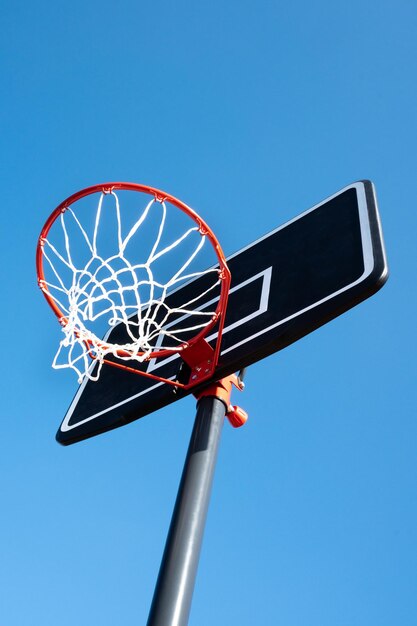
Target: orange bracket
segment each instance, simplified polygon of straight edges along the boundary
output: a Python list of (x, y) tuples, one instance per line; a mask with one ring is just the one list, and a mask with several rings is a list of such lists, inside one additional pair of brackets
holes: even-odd
[(246, 422), (248, 418), (248, 414), (241, 408), (235, 405), (231, 405), (231, 395), (232, 387), (234, 386), (241, 391), (243, 390), (244, 386), (242, 382), (234, 373), (210, 385), (198, 393), (194, 393), (194, 396), (199, 400), (203, 397), (215, 397), (222, 401), (226, 408), (226, 416), (233, 427), (237, 428), (243, 426)]
[(215, 351), (205, 339), (203, 338), (193, 345), (190, 346), (181, 353), (181, 357), (186, 364), (191, 368), (191, 371), (189, 383), (194, 386), (202, 382), (206, 379), (210, 378), (213, 373), (217, 363), (217, 356)]

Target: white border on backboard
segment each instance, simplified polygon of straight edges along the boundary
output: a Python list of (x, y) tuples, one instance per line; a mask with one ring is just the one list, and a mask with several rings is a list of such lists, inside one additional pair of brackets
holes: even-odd
[[(360, 181), (347, 186), (318, 204), (309, 209), (230, 256), (228, 260), (238, 255), (311, 212), (348, 190), (353, 188), (357, 191), (360, 225), (364, 263), (364, 272), (357, 280), (334, 293), (320, 300), (300, 311), (254, 334), (222, 351), (225, 354), (249, 341), (298, 316), (362, 282), (370, 275), (374, 268), (374, 259), (364, 183)], [(138, 393), (123, 400), (72, 425), (69, 424), (70, 419), (88, 380), (84, 379), (73, 400), (61, 425), (61, 431), (66, 432), (98, 417), (152, 391), (165, 383), (161, 382), (156, 383)], [(263, 275), (263, 282), (260, 302), (258, 310), (223, 331), (229, 330), (237, 325), (243, 324), (267, 309), (271, 274), (271, 268), (266, 268), (264, 271), (252, 277), (243, 283), (234, 287), (231, 291), (234, 291)], [(165, 359), (165, 363), (174, 358), (178, 358), (177, 354)], [(149, 370), (157, 368), (150, 366)]]

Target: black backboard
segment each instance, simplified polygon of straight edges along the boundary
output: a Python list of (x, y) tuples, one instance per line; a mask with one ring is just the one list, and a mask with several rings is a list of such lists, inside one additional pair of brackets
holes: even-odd
[[(216, 378), (221, 378), (284, 348), (372, 295), (385, 283), (388, 273), (374, 188), (370, 181), (360, 181), (349, 186), (228, 258), (232, 281), (221, 348), (221, 354)], [(86, 379), (78, 390), (57, 434), (58, 443), (67, 445), (128, 423), (183, 397), (186, 393), (162, 383), (104, 365), (98, 383)], [(168, 378), (177, 376), (182, 360), (177, 355), (161, 360), (152, 360), (142, 366), (147, 372), (156, 372)], [(181, 287), (192, 294), (196, 287), (194, 282)], [(174, 292), (170, 297), (174, 303), (180, 293)]]

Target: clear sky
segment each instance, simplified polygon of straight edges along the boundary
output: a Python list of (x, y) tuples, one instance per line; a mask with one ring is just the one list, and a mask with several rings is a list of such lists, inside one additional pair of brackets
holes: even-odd
[(245, 392), (238, 400), (251, 415), (248, 424), (237, 432), (225, 424), (190, 621), (191, 626), (235, 625), (336, 626), (414, 626), (417, 622), (417, 558), (416, 287), (417, 5), (411, 1), (291, 2), (166, 2), (25, 2), (2, 3), (1, 70), (2, 285), (1, 316), (2, 340), (0, 486), (0, 623), (9, 626), (134, 626), (146, 620), (194, 416), (194, 401), (190, 398), (126, 427), (64, 449), (53, 438), (77, 387), (74, 374), (50, 369), (59, 334), (56, 323), (37, 286), (34, 259), (37, 236), (47, 216), (60, 201), (82, 187), (107, 180), (127, 180), (162, 187), (195, 207), (214, 229), (228, 255), (357, 179), (370, 178), (376, 185), (391, 272), (387, 285), (374, 297), (284, 351), (250, 368)]

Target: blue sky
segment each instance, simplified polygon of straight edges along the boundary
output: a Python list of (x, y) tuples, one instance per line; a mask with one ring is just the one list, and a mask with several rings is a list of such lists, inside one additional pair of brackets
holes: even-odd
[(78, 386), (72, 372), (54, 372), (50, 367), (59, 334), (54, 319), (37, 287), (34, 260), (37, 237), (46, 217), (61, 200), (82, 187), (107, 180), (127, 180), (162, 187), (196, 208), (214, 229), (228, 255), (357, 179), (370, 178), (376, 186), (392, 277), (376, 296), (280, 353), (249, 369), (246, 392), (238, 400), (251, 415), (248, 424), (237, 432), (225, 425), (190, 621), (190, 625), (385, 626), (417, 624), (417, 499), (417, 441), (415, 376), (416, 332), (416, 110), (417, 8), (414, 2), (235, 2), (220, 2), (82, 3), (77, 0), (70, 4), (13, 2), (1, 5), (1, 137), (3, 298), (0, 310), (3, 343), (0, 481), (2, 512), (0, 519), (0, 621), (8, 626), (145, 624), (194, 415), (194, 401), (190, 398), (119, 430), (65, 449), (55, 443), (54, 434)]

